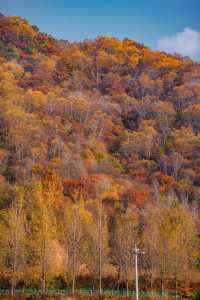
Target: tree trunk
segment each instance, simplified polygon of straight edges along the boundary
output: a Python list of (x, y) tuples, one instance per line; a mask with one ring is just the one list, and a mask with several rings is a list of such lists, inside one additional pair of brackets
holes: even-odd
[(178, 286), (177, 277), (175, 277), (175, 296), (176, 300), (178, 299)]
[(13, 255), (14, 253), (13, 260), (13, 270), (12, 274), (11, 287), (11, 295), (14, 295), (14, 292), (16, 284), (16, 276), (17, 260), (17, 242), (18, 238), (17, 225), (16, 227), (15, 236), (14, 247), (14, 251)]
[(129, 288), (128, 277), (126, 280), (126, 294), (128, 298), (129, 295)]
[(42, 266), (42, 284), (41, 282), (42, 286), (42, 293), (45, 294), (46, 290), (46, 279), (45, 264), (45, 258), (44, 258)]
[(77, 230), (77, 212), (75, 211), (73, 223), (73, 260), (72, 264), (73, 262), (72, 270), (73, 268), (72, 272), (73, 270), (72, 279), (72, 292), (73, 294), (75, 293), (75, 289), (76, 273), (76, 250), (77, 244), (76, 246)]
[(73, 255), (73, 268), (72, 283), (72, 292), (74, 295), (75, 291), (75, 283), (76, 279), (75, 264), (75, 252)]
[(153, 296), (153, 276), (151, 274), (150, 279), (150, 285), (151, 293)]
[(41, 250), (43, 251), (42, 256), (42, 274), (41, 274), (42, 276), (41, 281), (42, 293), (45, 294), (46, 290), (46, 247), (47, 249), (46, 241), (45, 237), (43, 237), (42, 246), (43, 249)]
[(118, 270), (118, 274), (117, 283), (117, 289), (119, 292), (120, 286), (120, 279), (121, 269), (119, 266)]
[(13, 297), (14, 293), (14, 292), (16, 284), (16, 253), (14, 256), (13, 269), (13, 271), (11, 283), (11, 294)]
[(75, 292), (75, 273), (73, 274), (72, 287), (72, 294), (76, 293)]
[(45, 294), (46, 290), (46, 283), (45, 274), (43, 274), (42, 278), (43, 276), (42, 281), (42, 294)]
[(161, 279), (161, 294), (163, 297), (164, 293), (164, 281), (162, 277)]

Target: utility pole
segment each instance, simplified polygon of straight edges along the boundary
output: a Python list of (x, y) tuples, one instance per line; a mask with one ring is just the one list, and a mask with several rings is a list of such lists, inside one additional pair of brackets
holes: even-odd
[(139, 300), (139, 296), (138, 283), (138, 254), (139, 250), (136, 246), (135, 244), (134, 255), (135, 253), (135, 277), (136, 275), (135, 282), (136, 298), (136, 300)]
[(145, 252), (140, 250), (139, 247), (138, 249), (135, 243), (134, 253), (135, 255), (135, 286), (136, 296), (136, 300), (139, 300), (139, 293), (138, 278), (138, 254), (145, 254)]

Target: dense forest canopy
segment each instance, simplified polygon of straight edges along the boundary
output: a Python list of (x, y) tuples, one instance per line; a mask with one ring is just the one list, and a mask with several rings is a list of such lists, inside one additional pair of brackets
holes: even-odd
[(198, 219), (200, 204), (200, 65), (187, 58), (154, 51), (129, 39), (120, 40), (103, 36), (77, 43), (54, 39), (20, 17), (6, 17), (0, 15), (0, 234), (0, 278), (2, 286), (40, 286), (44, 289), (48, 286), (72, 285), (73, 289), (84, 280), (98, 286), (97, 280), (102, 277), (102, 286), (114, 285), (133, 284), (133, 248), (136, 243), (146, 251), (144, 257), (139, 259), (141, 282), (148, 289), (175, 288), (197, 284), (199, 279), (198, 263), (199, 251), (199, 226)]

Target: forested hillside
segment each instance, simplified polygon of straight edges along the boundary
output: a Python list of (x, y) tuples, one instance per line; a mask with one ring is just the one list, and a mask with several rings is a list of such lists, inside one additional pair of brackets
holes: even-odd
[(0, 241), (0, 287), (41, 287), (88, 286), (117, 287), (134, 287), (134, 257), (133, 250), (135, 243), (146, 252), (139, 257), (140, 285), (147, 289), (181, 289), (185, 286), (196, 285), (199, 281), (198, 261), (199, 251), (200, 165), (200, 65), (187, 58), (155, 52), (144, 46), (128, 39), (120, 40), (103, 36), (77, 43), (54, 39), (19, 17), (0, 17)]

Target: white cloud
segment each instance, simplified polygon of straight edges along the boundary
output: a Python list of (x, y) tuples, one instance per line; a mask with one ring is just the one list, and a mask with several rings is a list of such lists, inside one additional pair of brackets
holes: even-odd
[(199, 60), (200, 58), (200, 32), (194, 30), (188, 27), (185, 27), (183, 31), (172, 36), (167, 37), (163, 37), (158, 40), (157, 47), (158, 50), (167, 52), (172, 54), (176, 53), (180, 54), (184, 56), (188, 56), (195, 60)]

